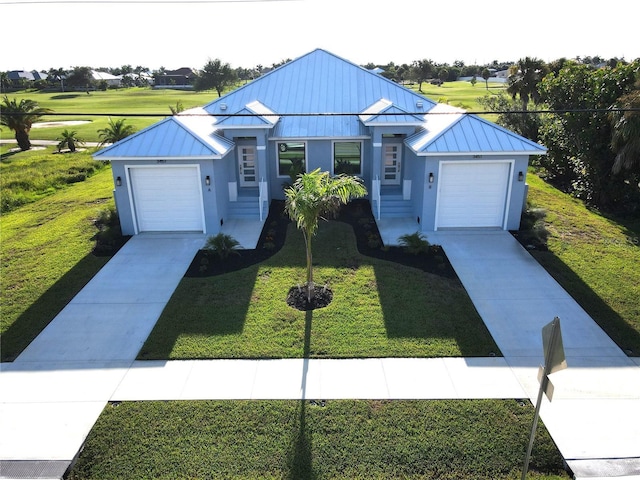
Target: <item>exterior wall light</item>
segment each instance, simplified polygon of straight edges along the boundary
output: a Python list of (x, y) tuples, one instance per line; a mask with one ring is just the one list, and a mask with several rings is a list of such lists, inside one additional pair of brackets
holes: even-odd
[(433, 172), (430, 172), (429, 175), (428, 179), (429, 183), (433, 183), (434, 181), (434, 176)]
[(524, 175), (522, 171), (521, 170), (518, 174), (518, 181), (521, 182), (524, 180)]
[(120, 187), (122, 184), (122, 180), (120, 176), (119, 175), (116, 179), (116, 183), (115, 181), (117, 187)]
[(205, 183), (208, 187), (211, 183), (211, 179), (209, 175), (208, 174), (205, 178)]

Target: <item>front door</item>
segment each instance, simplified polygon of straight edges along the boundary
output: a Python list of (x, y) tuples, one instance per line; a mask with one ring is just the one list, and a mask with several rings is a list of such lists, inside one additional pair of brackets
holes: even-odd
[(257, 168), (256, 147), (253, 145), (238, 145), (238, 159), (239, 173), (240, 187), (254, 187), (258, 186), (258, 173)]
[(401, 178), (402, 148), (402, 143), (384, 143), (383, 148), (382, 170), (381, 183), (383, 185), (399, 185)]

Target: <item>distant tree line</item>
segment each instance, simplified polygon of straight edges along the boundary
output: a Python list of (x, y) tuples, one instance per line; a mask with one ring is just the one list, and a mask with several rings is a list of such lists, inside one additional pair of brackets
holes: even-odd
[(498, 123), (548, 147), (548, 154), (536, 158), (534, 162), (543, 177), (559, 188), (604, 211), (635, 215), (640, 214), (640, 59), (631, 62), (595, 61), (589, 57), (589, 62), (561, 59), (548, 64), (539, 59), (526, 57), (510, 67), (506, 94), (486, 96), (479, 100), (488, 111), (499, 112)]

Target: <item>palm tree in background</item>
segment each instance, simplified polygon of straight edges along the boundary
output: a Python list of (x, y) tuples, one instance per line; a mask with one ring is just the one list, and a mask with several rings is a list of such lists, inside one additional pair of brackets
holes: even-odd
[(56, 140), (60, 141), (58, 142), (57, 148), (59, 152), (64, 148), (68, 148), (70, 152), (76, 152), (76, 145), (81, 145), (85, 143), (83, 139), (82, 139), (77, 136), (77, 131), (73, 130), (69, 130), (65, 129)]
[(23, 99), (18, 102), (14, 97), (11, 101), (5, 94), (0, 110), (0, 124), (7, 127), (15, 132), (15, 138), (21, 151), (28, 151), (31, 147), (29, 136), (32, 124), (36, 122), (44, 115), (52, 111), (49, 109), (40, 107), (37, 102), (27, 99)]
[(507, 92), (511, 95), (514, 100), (519, 96), (522, 106), (522, 110), (526, 112), (529, 101), (536, 103), (540, 102), (541, 98), (537, 88), (538, 84), (546, 74), (548, 70), (545, 61), (536, 58), (527, 57), (520, 59), (517, 64), (511, 67), (508, 82)]
[(367, 194), (366, 188), (359, 177), (343, 175), (331, 177), (327, 171), (322, 171), (318, 168), (312, 172), (299, 175), (291, 187), (285, 188), (286, 203), (285, 210), (290, 218), (296, 222), (298, 229), (302, 230), (304, 238), (306, 251), (306, 273), (307, 299), (310, 303), (314, 295), (315, 289), (313, 278), (312, 253), (312, 238), (316, 234), (320, 218), (336, 214), (341, 205), (348, 203), (351, 199), (363, 197)]
[(106, 144), (111, 144), (121, 140), (135, 133), (135, 128), (131, 125), (126, 125), (126, 119), (121, 119), (114, 121), (110, 118), (108, 127), (97, 130), (101, 141), (98, 146), (102, 146)]
[(612, 110), (609, 116), (613, 131), (612, 136), (611, 146), (616, 155), (612, 169), (614, 173), (619, 173), (624, 170), (640, 170), (640, 78), (635, 83), (633, 91), (619, 98), (614, 107), (622, 110)]

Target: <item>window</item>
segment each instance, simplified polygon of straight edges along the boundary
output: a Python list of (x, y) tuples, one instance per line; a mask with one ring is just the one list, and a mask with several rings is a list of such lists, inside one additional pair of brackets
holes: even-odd
[(303, 142), (277, 142), (278, 160), (278, 176), (283, 177), (289, 176), (293, 179), (298, 175), (306, 172), (305, 143)]
[(362, 142), (356, 141), (347, 141), (343, 142), (334, 142), (333, 169), (335, 175), (341, 174), (354, 175), (362, 175)]

